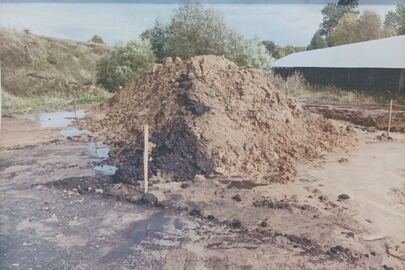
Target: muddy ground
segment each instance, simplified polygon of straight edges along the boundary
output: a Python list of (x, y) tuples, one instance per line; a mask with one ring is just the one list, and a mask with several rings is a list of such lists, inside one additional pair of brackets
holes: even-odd
[(288, 183), (279, 183), (275, 177), (271, 183), (259, 183), (253, 179), (197, 177), (195, 181), (183, 183), (160, 181), (153, 183), (149, 190), (159, 201), (152, 196), (146, 198), (131, 185), (113, 184), (110, 171), (101, 169), (108, 151), (101, 146), (98, 152), (93, 150), (100, 142), (95, 143), (89, 133), (48, 123), (54, 115), (47, 115), (44, 119), (30, 118), (36, 121), (25, 120), (23, 116), (6, 117), (1, 137), (0, 176), (0, 269), (405, 269), (405, 135), (392, 133), (393, 140), (376, 140), (378, 133), (368, 133), (358, 130), (363, 142), (350, 153), (341, 152), (329, 155), (324, 159), (301, 165), (297, 176)]

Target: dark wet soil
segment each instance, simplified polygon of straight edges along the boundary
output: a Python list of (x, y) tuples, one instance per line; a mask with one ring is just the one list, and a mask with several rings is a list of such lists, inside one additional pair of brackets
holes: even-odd
[(227, 188), (230, 189), (252, 189), (259, 186), (266, 186), (266, 184), (259, 184), (254, 182), (250, 180), (220, 180), (221, 183), (227, 185)]
[[(199, 147), (197, 139), (191, 130), (186, 124), (180, 123), (167, 125), (161, 132), (154, 133), (151, 140), (156, 146), (152, 149), (151, 159), (149, 170), (150, 175), (157, 175), (159, 172), (176, 181), (193, 180), (196, 174), (208, 176), (213, 171), (214, 167), (213, 161), (206, 157), (202, 150)], [(118, 159), (122, 159), (122, 164), (118, 166), (118, 170), (114, 176), (115, 182), (132, 183), (143, 178), (143, 152), (142, 143), (127, 146), (123, 151), (120, 151)]]

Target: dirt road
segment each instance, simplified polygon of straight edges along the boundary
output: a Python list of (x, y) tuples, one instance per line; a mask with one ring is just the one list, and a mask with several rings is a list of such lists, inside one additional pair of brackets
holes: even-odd
[[(335, 153), (322, 160), (302, 165), (296, 178), (287, 183), (278, 183), (276, 177), (269, 183), (237, 178), (198, 178), (194, 181), (185, 183), (158, 181), (149, 188), (161, 203), (152, 205), (153, 199), (145, 199), (134, 187), (112, 183), (110, 167), (101, 167), (109, 150), (93, 140), (88, 132), (66, 127), (71, 121), (60, 126), (50, 124), (55, 116), (51, 114), (32, 122), (13, 117), (7, 117), (1, 139), (0, 174), (0, 269), (405, 269), (405, 135), (394, 134), (394, 141), (378, 141), (374, 139), (376, 134), (362, 133), (364, 143), (350, 153)], [(71, 119), (71, 115), (62, 114), (62, 118)]]

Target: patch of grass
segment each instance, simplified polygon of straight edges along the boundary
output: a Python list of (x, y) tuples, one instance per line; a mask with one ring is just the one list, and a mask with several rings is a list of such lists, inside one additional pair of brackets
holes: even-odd
[(57, 57), (55, 56), (56, 55), (50, 52), (49, 53), (48, 51), (47, 60), (50, 64), (55, 65), (57, 64)]
[(30, 97), (18, 97), (10, 94), (4, 91), (3, 96), (3, 112), (7, 113), (16, 112), (22, 112), (26, 113), (35, 110), (55, 109), (59, 109), (69, 105), (77, 104), (81, 104), (96, 103), (101, 102), (111, 97), (111, 94), (105, 92), (99, 93), (87, 93), (79, 96), (75, 98), (71, 97), (44, 96)]
[(387, 92), (375, 91), (367, 91), (352, 89), (341, 89), (334, 86), (330, 86), (312, 85), (306, 82), (302, 75), (297, 73), (285, 79), (278, 76), (271, 77), (275, 87), (287, 95), (296, 98), (305, 103), (319, 103), (324, 104), (347, 105), (378, 105), (387, 104), (390, 100), (392, 98), (395, 104), (401, 105), (405, 104), (405, 95), (397, 93), (395, 94)]

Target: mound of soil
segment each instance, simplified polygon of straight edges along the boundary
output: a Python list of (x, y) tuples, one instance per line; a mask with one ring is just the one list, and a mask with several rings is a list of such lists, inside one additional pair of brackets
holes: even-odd
[(322, 116), (305, 111), (301, 106), (275, 89), (268, 77), (260, 71), (241, 67), (223, 57), (211, 56), (199, 56), (186, 61), (167, 59), (164, 64), (156, 66), (153, 71), (127, 84), (125, 88), (108, 101), (106, 117), (101, 121), (88, 121), (97, 135), (102, 135), (114, 148), (112, 156), (119, 168), (116, 177), (120, 181), (132, 181), (142, 178), (143, 124), (149, 124), (152, 136), (151, 140), (154, 145), (149, 169), (152, 175), (168, 175), (178, 180), (193, 179), (196, 174), (208, 175), (213, 173), (231, 176), (252, 176), (268, 179), (275, 176), (286, 178), (295, 173), (295, 164), (299, 161), (320, 157), (338, 147), (343, 147), (354, 144), (356, 140), (352, 133), (343, 127), (337, 127)]

